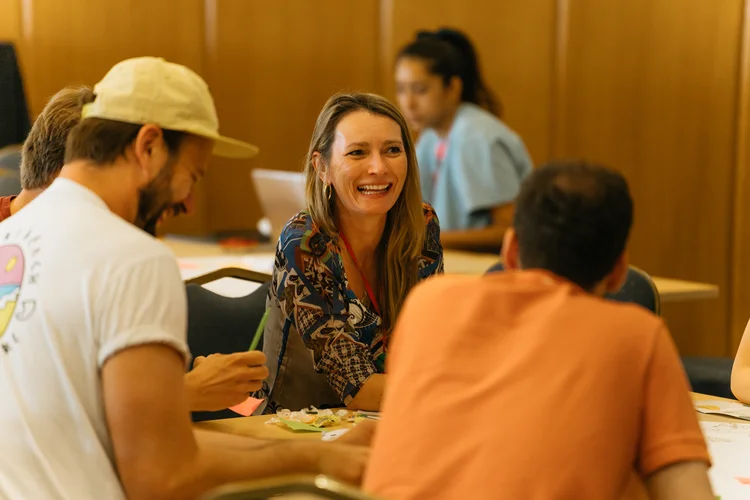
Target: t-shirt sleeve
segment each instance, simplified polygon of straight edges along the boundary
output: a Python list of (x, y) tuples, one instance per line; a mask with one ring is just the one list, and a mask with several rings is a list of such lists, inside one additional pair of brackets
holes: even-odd
[(464, 138), (456, 142), (456, 147), (453, 152), (449, 151), (450, 159), (458, 164), (454, 170), (456, 174), (456, 190), (467, 215), (513, 202), (519, 191), (521, 180), (518, 174), (513, 157), (506, 144), (498, 140), (489, 142), (486, 138), (478, 135)]
[(675, 346), (668, 331), (661, 323), (655, 336), (651, 354), (646, 371), (643, 397), (642, 432), (639, 454), (638, 469), (644, 478), (666, 466), (680, 462), (697, 460), (711, 464), (706, 446), (689, 393), (690, 388)]
[(185, 289), (174, 257), (166, 255), (141, 260), (120, 266), (117, 271), (107, 278), (105, 290), (99, 300), (98, 310), (102, 312), (97, 330), (98, 362), (100, 368), (109, 357), (124, 349), (138, 345), (153, 343), (165, 344), (174, 349), (187, 360), (189, 355), (186, 339), (187, 310)]

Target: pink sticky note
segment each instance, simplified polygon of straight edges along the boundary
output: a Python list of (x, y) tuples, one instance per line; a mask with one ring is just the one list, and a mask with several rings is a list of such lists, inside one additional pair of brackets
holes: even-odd
[(264, 400), (262, 399), (257, 399), (252, 397), (248, 397), (244, 402), (229, 408), (231, 410), (241, 415), (246, 416), (250, 416), (260, 405)]
[(742, 484), (746, 485), (750, 485), (750, 478), (746, 477), (736, 477), (737, 480)]

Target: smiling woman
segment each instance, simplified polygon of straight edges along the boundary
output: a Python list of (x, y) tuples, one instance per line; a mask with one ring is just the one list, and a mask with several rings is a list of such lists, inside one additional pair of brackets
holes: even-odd
[(396, 108), (384, 98), (370, 94), (337, 94), (327, 101), (316, 122), (305, 167), (307, 182), (307, 209), (293, 217), (285, 227), (278, 242), (273, 280), (269, 294), (269, 319), (265, 328), (264, 349), (271, 373), (260, 397), (267, 398), (266, 413), (282, 408), (297, 409), (313, 405), (320, 407), (346, 405), (351, 408), (378, 410), (386, 378), (384, 371), (389, 335), (409, 291), (418, 282), (444, 270), (437, 217), (431, 207), (422, 203), (414, 146), (405, 121)]

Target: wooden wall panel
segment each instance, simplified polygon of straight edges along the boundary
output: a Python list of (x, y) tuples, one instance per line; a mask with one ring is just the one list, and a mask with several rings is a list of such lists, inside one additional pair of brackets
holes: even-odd
[(0, 41), (11, 42), (17, 43), (21, 35), (21, 0), (0, 0)]
[(739, 88), (739, 105), (737, 119), (737, 159), (736, 166), (733, 241), (732, 275), (731, 318), (730, 323), (732, 338), (731, 352), (734, 353), (742, 336), (743, 331), (750, 317), (750, 1), (746, 0), (745, 5), (741, 76)]
[[(109, 68), (119, 61), (131, 57), (148, 55), (164, 57), (168, 60), (183, 64), (202, 74), (203, 38), (203, 0), (125, 0), (93, 2), (82, 0), (32, 0), (21, 2), (22, 27), (20, 44), (22, 64), (30, 109), (34, 117), (40, 112), (49, 97), (66, 85), (78, 83), (92, 85), (101, 79)], [(198, 234), (204, 230), (204, 198), (200, 187), (196, 194), (198, 213), (192, 217), (178, 219), (169, 223), (169, 230)]]
[(282, 2), (261, 2), (241, 0), (206, 0), (207, 42), (206, 66), (209, 82), (216, 98), (222, 130), (226, 133), (258, 145), (261, 151), (258, 157), (247, 162), (222, 161), (207, 175), (207, 192), (210, 199), (209, 222), (212, 229), (254, 228), (261, 214), (249, 175), (252, 167), (299, 171), (307, 150), (315, 120), (325, 101), (335, 92), (345, 90), (377, 91), (378, 2), (374, 0), (351, 1), (347, 0), (289, 0)]
[(732, 198), (740, 37), (743, 0), (708, 2), (701, 0), (633, 0), (626, 2), (594, 0), (568, 0), (567, 53), (565, 57), (563, 87), (559, 89), (561, 112), (555, 138), (562, 156), (584, 156), (621, 169), (628, 177), (636, 204), (636, 221), (630, 248), (633, 262), (656, 275), (715, 283), (721, 287), (721, 300), (666, 306), (664, 312), (679, 346), (684, 354), (729, 354), (728, 319)]
[(384, 94), (391, 99), (395, 99), (393, 72), (396, 55), (403, 45), (412, 40), (417, 29), (434, 29), (445, 26), (457, 28), (467, 33), (475, 44), (487, 84), (501, 100), (505, 108), (504, 120), (522, 136), (534, 161), (540, 163), (550, 159), (550, 129), (554, 106), (552, 101), (556, 18), (556, 0), (501, 1), (483, 0), (467, 1), (445, 0), (415, 0), (409, 1), (385, 0), (382, 19), (383, 33), (381, 70)]

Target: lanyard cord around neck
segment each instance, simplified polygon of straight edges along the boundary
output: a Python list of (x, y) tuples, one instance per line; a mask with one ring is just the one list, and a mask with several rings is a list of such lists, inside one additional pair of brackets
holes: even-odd
[(375, 311), (379, 315), (381, 315), (380, 309), (374, 293), (371, 286), (364, 273), (360, 267), (353, 251), (348, 241), (342, 232), (339, 232), (340, 236), (345, 246), (348, 253), (360, 275), (364, 283), (366, 290), (368, 296)]

